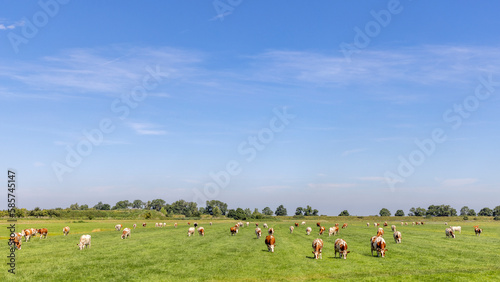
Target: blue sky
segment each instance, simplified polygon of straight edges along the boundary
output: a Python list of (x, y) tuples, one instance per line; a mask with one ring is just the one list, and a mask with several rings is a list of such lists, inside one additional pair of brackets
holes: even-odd
[[(114, 205), (117, 201), (161, 198), (170, 203), (179, 199), (200, 202), (217, 198), (228, 203), (231, 208), (275, 208), (282, 203), (292, 215), (296, 207), (310, 205), (322, 214), (336, 215), (346, 208), (351, 214), (364, 215), (376, 214), (383, 207), (393, 211), (434, 204), (449, 204), (458, 209), (465, 205), (477, 210), (499, 205), (500, 192), (497, 174), (499, 150), (500, 37), (496, 36), (500, 22), (496, 14), (500, 6), (496, 1), (471, 2), (467, 1), (238, 1), (43, 1), (44, 5), (34, 2), (1, 1), (0, 22), (0, 165), (3, 169), (14, 168), (18, 173), (18, 202), (21, 207), (34, 208), (66, 207), (75, 202), (92, 206), (101, 201)], [(0, 208), (6, 208), (5, 199)]]

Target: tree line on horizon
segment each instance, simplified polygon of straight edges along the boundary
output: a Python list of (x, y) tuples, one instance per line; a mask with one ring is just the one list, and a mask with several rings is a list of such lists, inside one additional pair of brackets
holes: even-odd
[[(120, 210), (135, 210), (156, 211), (167, 217), (171, 217), (175, 215), (183, 215), (186, 217), (199, 217), (203, 215), (210, 215), (214, 217), (221, 217), (221, 216), (238, 220), (255, 219), (261, 219), (273, 216), (288, 216), (287, 210), (283, 205), (279, 205), (274, 212), (270, 207), (266, 207), (259, 211), (256, 207), (253, 211), (249, 208), (244, 208), (228, 209), (228, 204), (218, 200), (206, 201), (206, 207), (198, 207), (196, 202), (189, 202), (182, 199), (169, 204), (164, 199), (155, 199), (145, 202), (141, 200), (135, 200), (131, 202), (127, 200), (118, 201), (114, 206), (108, 204), (101, 201), (91, 208), (86, 204), (80, 205), (76, 203), (65, 209), (60, 208), (50, 209), (41, 209), (37, 207), (32, 210), (20, 209), (16, 210), (16, 216), (21, 218), (30, 216), (37, 217), (59, 217), (61, 211), (89, 211), (93, 210), (97, 211)], [(430, 217), (435, 217), (458, 216), (457, 210), (449, 205), (430, 205), (427, 209), (420, 207), (413, 207), (409, 209), (407, 216)], [(495, 216), (495, 219), (500, 220), (500, 205), (492, 209), (484, 207), (476, 214), (475, 210), (465, 206), (460, 209), (460, 215), (467, 219), (468, 216)], [(294, 217), (318, 216), (319, 211), (308, 205), (305, 208), (297, 206)], [(379, 216), (392, 216), (391, 212), (386, 208), (382, 208), (379, 212)], [(400, 209), (395, 212), (394, 216), (405, 216), (404, 211)], [(351, 216), (347, 210), (344, 210), (337, 216)], [(2, 211), (1, 216), (8, 216), (7, 211)], [(148, 219), (148, 213), (144, 216)]]

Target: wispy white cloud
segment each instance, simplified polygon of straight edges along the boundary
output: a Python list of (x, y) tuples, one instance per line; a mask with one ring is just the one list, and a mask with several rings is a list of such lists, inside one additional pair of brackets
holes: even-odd
[(137, 134), (142, 135), (164, 135), (168, 133), (164, 130), (158, 129), (160, 126), (152, 124), (146, 123), (130, 123), (129, 125)]
[(386, 179), (385, 177), (375, 176), (371, 176), (367, 177), (359, 177), (358, 179), (362, 181), (366, 181), (377, 182), (386, 183)]
[(327, 190), (334, 189), (351, 188), (356, 186), (356, 184), (352, 183), (310, 183), (306, 186), (308, 186), (308, 188), (313, 189)]
[(359, 153), (369, 150), (366, 148), (356, 148), (358, 149), (347, 150), (343, 152), (342, 152), (341, 156), (343, 156), (343, 157), (358, 153)]
[(16, 22), (13, 23), (2, 19), (0, 19), (0, 30), (11, 30), (16, 28), (20, 26), (24, 26), (24, 21), (20, 21)]
[(453, 187), (464, 186), (476, 183), (478, 182), (478, 179), (472, 178), (461, 178), (459, 179), (446, 179), (441, 182), (442, 185), (448, 187)]

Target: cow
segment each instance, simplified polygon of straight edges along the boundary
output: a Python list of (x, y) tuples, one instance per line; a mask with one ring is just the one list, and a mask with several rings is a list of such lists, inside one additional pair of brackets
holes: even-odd
[(266, 235), (265, 242), (266, 246), (267, 244), (268, 250), (269, 251), (273, 253), (274, 253), (275, 241), (275, 237), (272, 235), (268, 235), (267, 237)]
[(307, 227), (306, 230), (306, 234), (309, 235), (310, 235), (311, 231), (312, 233), (312, 228), (311, 227)]
[(404, 224), (404, 222), (401, 222), (401, 226), (405, 225)]
[(212, 226), (212, 222), (208, 223), (211, 225), (209, 226)]
[(31, 236), (35, 236), (38, 232), (38, 230), (34, 228), (30, 228), (31, 232)]
[(67, 226), (63, 228), (63, 232), (64, 236), (67, 236), (69, 234), (70, 228), (71, 227)]
[(337, 235), (339, 230), (338, 227), (330, 227), (329, 230), (329, 236), (333, 235)]
[(339, 227), (339, 224), (337, 223), (335, 223), (335, 227)]
[(294, 223), (295, 227), (298, 227), (299, 225), (299, 223)]
[(198, 232), (200, 236), (204, 236), (205, 232), (204, 233), (204, 228), (200, 226), (198, 229)]
[(34, 235), (31, 230), (32, 229), (26, 229), (22, 231), (22, 236), (26, 237), (25, 238), (25, 242), (28, 242), (30, 240), (31, 236), (33, 236)]
[(14, 238), (15, 238), (19, 241), (23, 240), (22, 239), (22, 235), (23, 237), (22, 233), (12, 233), (14, 234)]
[(255, 223), (255, 226), (258, 227), (260, 225), (257, 223)]
[(317, 227), (321, 227), (321, 226), (320, 222), (317, 222)]
[(346, 223), (344, 223), (342, 227), (342, 229), (347, 228), (348, 224)]
[(294, 229), (294, 226), (291, 226), (289, 227), (290, 233), (293, 233)]
[(374, 225), (374, 227), (377, 227), (378, 225), (379, 224), (375, 222)]
[(408, 222), (405, 222), (405, 226), (409, 225), (408, 224)]
[(415, 225), (417, 223), (413, 222), (412, 221), (412, 225)]
[(380, 227), (379, 229), (378, 227), (377, 236), (383, 237), (382, 236), (384, 235), (384, 231), (382, 227)]
[(395, 231), (393, 234), (394, 239), (396, 243), (401, 243), (401, 233), (399, 231)]
[(177, 228), (177, 225), (179, 224), (175, 223), (174, 224), (174, 228)]
[(268, 227), (267, 223), (264, 223), (263, 226), (263, 228), (268, 228)]
[(39, 235), (40, 233), (40, 239), (42, 239), (42, 237), (46, 239), (47, 238), (48, 230), (45, 228), (40, 228), (42, 229), (38, 229), (37, 232)]
[(482, 234), (482, 229), (478, 227), (477, 228), (476, 226), (475, 231), (476, 236), (480, 236), (481, 232)]
[(322, 256), (323, 240), (318, 238), (313, 241), (312, 245), (314, 257), (316, 259), (318, 259), (318, 256), (321, 260), (322, 258)]
[(238, 232), (238, 228), (234, 226), (230, 228), (231, 235), (236, 235)]
[(396, 227), (397, 226), (393, 225), (392, 224), (391, 229), (394, 233), (396, 231)]
[(307, 223), (304, 221), (300, 224), (305, 225)]
[(420, 222), (421, 225), (424, 225), (424, 222)]
[(455, 236), (454, 232), (452, 228), (446, 228), (445, 233), (447, 238), (450, 237), (455, 238)]
[(79, 246), (79, 249), (82, 250), (86, 247), (90, 248), (91, 246), (91, 235), (82, 235), (80, 238), (80, 243), (76, 245)]
[(384, 222), (384, 227), (387, 227), (388, 225), (388, 223), (386, 222)]
[(157, 223), (155, 223), (155, 227), (159, 227), (159, 224)]
[(131, 236), (131, 232), (130, 228), (124, 228), (121, 236), (121, 239), (126, 239), (126, 238)]
[(190, 225), (190, 222), (187, 222), (188, 225)]
[(325, 227), (321, 226), (319, 231), (319, 235), (322, 235), (325, 231)]
[(121, 224), (117, 224), (116, 226), (115, 224), (115, 229), (116, 231), (120, 231), (122, 227), (122, 225)]
[(370, 225), (369, 221), (368, 223), (367, 221), (367, 227), (371, 226)]
[(12, 237), (9, 238), (9, 246), (10, 246), (14, 245), (16, 249), (20, 250), (21, 248), (21, 242), (20, 238), (19, 238), (16, 233), (16, 236)]
[(239, 227), (243, 227), (244, 225), (244, 223), (242, 222), (237, 223), (239, 224)]
[(246, 225), (248, 228), (250, 223), (248, 221), (247, 223), (246, 221)]
[(166, 223), (164, 221), (163, 226), (164, 227), (166, 227)]
[(147, 224), (146, 223), (142, 223), (142, 226), (145, 227), (146, 227)]
[(347, 245), (345, 241), (345, 240), (339, 238), (337, 239), (336, 239), (334, 244), (335, 252), (335, 259), (336, 257), (337, 251), (339, 254), (339, 258), (343, 258), (346, 259), (348, 253), (350, 253), (350, 251), (347, 251)]
[(198, 223), (197, 222), (193, 222), (195, 223), (193, 224), (196, 229), (198, 225)]
[(261, 229), (257, 227), (255, 230), (255, 233), (257, 237), (257, 239), (261, 239), (260, 238), (262, 234), (262, 233)]
[(133, 228), (136, 229), (137, 225), (138, 224), (133, 224)]
[(195, 230), (195, 228), (193, 227), (189, 227), (188, 230), (188, 235), (187, 233), (188, 237), (189, 237), (194, 234)]
[(269, 235), (273, 235), (274, 233), (274, 228), (269, 228), (268, 233)]
[(461, 233), (461, 226), (452, 226), (451, 228), (454, 232), (459, 231), (460, 235)]
[(374, 236), (370, 239), (371, 247), (371, 252), (373, 257), (373, 252), (375, 249), (377, 253), (377, 257), (382, 256), (380, 257), (385, 257), (385, 252), (387, 251), (386, 247), (386, 243), (384, 239), (382, 237), (378, 236)]
[(448, 225), (448, 223), (446, 222), (444, 222), (444, 225)]

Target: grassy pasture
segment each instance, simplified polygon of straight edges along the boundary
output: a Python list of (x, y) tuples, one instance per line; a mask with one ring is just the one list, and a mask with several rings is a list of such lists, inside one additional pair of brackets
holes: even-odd
[[(263, 238), (256, 239), (253, 222), (247, 227), (242, 227), (236, 236), (230, 236), (229, 228), (236, 222), (232, 220), (217, 220), (211, 227), (206, 219), (197, 222), (205, 228), (206, 236), (202, 237), (196, 233), (194, 237), (187, 237), (188, 222), (180, 220), (178, 228), (173, 227), (174, 221), (166, 221), (168, 226), (163, 228), (154, 228), (154, 221), (148, 221), (148, 226), (143, 228), (138, 220), (95, 220), (82, 222), (66, 220), (18, 221), (17, 229), (32, 227), (49, 229), (48, 239), (32, 238), (30, 242), (23, 242), (22, 250), (16, 251), (16, 275), (10, 275), (4, 262), (0, 276), (0, 281), (23, 280), (158, 280), (318, 280), (335, 279), (362, 280), (439, 280), (450, 279), (456, 281), (485, 280), (500, 281), (500, 224), (496, 222), (450, 222), (450, 225), (462, 225), (462, 232), (454, 239), (446, 238), (444, 222), (427, 222), (422, 226), (401, 226), (399, 221), (390, 221), (384, 237), (389, 247), (385, 258), (371, 257), (369, 238), (377, 233), (372, 220), (369, 228), (365, 222), (353, 218), (346, 221), (349, 225), (347, 229), (341, 229), (338, 236), (319, 235), (315, 220), (306, 220), (307, 224), (296, 227), (294, 233), (290, 234), (288, 227), (303, 220), (288, 220), (268, 222), (269, 227), (275, 227), (276, 247), (275, 253), (268, 253)], [(334, 259), (333, 241), (339, 237), (347, 241), (350, 252), (346, 260)], [(314, 238), (322, 238), (325, 243), (322, 260), (314, 260), (311, 245)], [(118, 222), (131, 229), (133, 222), (139, 225), (132, 233), (130, 239), (122, 240), (119, 232), (113, 229)], [(77, 244), (82, 234), (92, 235), (92, 248), (79, 251)], [(402, 234), (402, 244), (395, 244), (390, 227), (391, 223), (395, 225)], [(3, 260), (7, 263), (6, 231), (0, 239), (4, 245), (2, 253)], [(345, 221), (332, 220), (319, 220), (327, 229), (336, 222), (341, 224)], [(483, 233), (479, 238), (474, 235), (473, 225), (481, 225)], [(62, 228), (67, 225), (72, 228), (67, 238), (62, 235)], [(309, 226), (313, 228), (312, 234), (307, 236), (304, 229)], [(3, 231), (8, 224), (4, 220), (1, 225)]]

